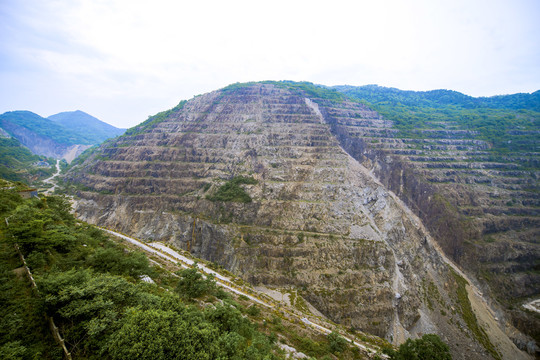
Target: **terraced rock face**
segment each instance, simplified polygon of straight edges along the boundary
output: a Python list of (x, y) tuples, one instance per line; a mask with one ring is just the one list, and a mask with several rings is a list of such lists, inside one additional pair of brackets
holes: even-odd
[[(328, 113), (327, 120), (333, 124), (333, 132), (337, 134), (346, 150), (375, 174), (386, 186), (400, 197), (422, 220), (448, 255), (474, 275), (485, 291), (502, 303), (511, 314), (507, 319), (540, 341), (540, 320), (524, 312), (520, 305), (540, 296), (540, 275), (538, 271), (540, 255), (540, 181), (540, 113), (530, 110), (496, 110), (496, 105), (479, 111), (449, 109), (455, 114), (445, 119), (445, 109), (427, 109), (434, 116), (422, 123), (420, 129), (404, 132), (391, 125), (385, 128), (373, 129), (365, 126), (365, 119), (355, 121), (339, 113)], [(406, 101), (407, 96), (419, 98), (433, 96), (437, 92), (423, 93), (404, 92), (394, 89), (374, 88), (369, 91), (388, 92)], [(474, 128), (471, 121), (456, 120), (455, 113), (471, 116), (482, 115), (483, 119), (477, 121), (488, 128)], [(521, 104), (522, 108), (538, 109), (533, 99), (537, 94), (528, 95), (530, 102)], [(362, 88), (350, 88), (344, 93), (358, 95), (368, 89)], [(498, 135), (498, 143), (485, 138), (487, 130)], [(470, 99), (466, 101), (488, 102), (495, 99)], [(404, 116), (414, 110), (402, 110)], [(506, 96), (509, 100), (519, 95)]]
[[(418, 218), (362, 165), (343, 149), (342, 145), (354, 152), (362, 145), (349, 134), (368, 134), (391, 133), (391, 123), (360, 104), (344, 101), (329, 101), (273, 84), (260, 83), (228, 88), (197, 97), (103, 145), (67, 175), (66, 179), (77, 191), (76, 211), (83, 219), (146, 239), (168, 241), (200, 257), (219, 263), (252, 283), (282, 287), (295, 286), (307, 301), (336, 322), (382, 336), (398, 343), (409, 337), (437, 331), (460, 358), (496, 358), (503, 345), (495, 343), (490, 350), (469, 327), (463, 298), (458, 296), (461, 278), (452, 271)], [(514, 346), (516, 356), (523, 356)]]

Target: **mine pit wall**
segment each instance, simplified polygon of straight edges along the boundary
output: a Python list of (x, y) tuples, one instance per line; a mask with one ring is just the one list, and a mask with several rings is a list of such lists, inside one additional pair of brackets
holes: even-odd
[[(509, 309), (503, 309), (499, 303), (494, 300), (497, 289), (493, 289), (486, 283), (478, 279), (476, 275), (480, 269), (480, 262), (490, 262), (497, 261), (497, 255), (471, 244), (484, 234), (503, 230), (507, 228), (519, 227), (515, 224), (506, 224), (500, 221), (491, 223), (484, 221), (474, 223), (459, 213), (453, 203), (453, 199), (441, 194), (440, 189), (427, 181), (407, 162), (382, 150), (371, 148), (362, 138), (351, 137), (348, 130), (342, 126), (327, 112), (325, 108), (321, 106), (321, 111), (331, 130), (338, 140), (342, 148), (354, 158), (372, 172), (385, 187), (396, 194), (422, 221), (426, 228), (434, 238), (446, 255), (463, 268), (467, 270), (475, 285), (488, 295), (487, 300), (489, 304), (496, 312), (502, 323), (506, 322), (507, 334), (520, 350), (534, 353), (538, 348), (534, 341), (526, 334), (537, 338), (540, 319), (529, 316), (519, 308)], [(466, 198), (474, 198), (475, 194), (465, 192), (459, 195)], [(532, 225), (527, 223), (528, 219), (521, 219), (522, 225)], [(515, 297), (523, 297), (525, 293), (519, 293)], [(519, 333), (515, 328), (519, 329), (523, 334)], [(515, 221), (509, 218), (509, 222)], [(529, 289), (534, 292), (534, 288)]]
[[(75, 205), (82, 220), (128, 233), (145, 240), (167, 241), (179, 248), (190, 251), (193, 256), (220, 264), (226, 269), (240, 275), (248, 282), (279, 287), (296, 287), (313, 306), (334, 321), (383, 337), (387, 335), (393, 324), (396, 308), (399, 312), (401, 323), (409, 329), (418, 319), (415, 309), (420, 306), (419, 289), (410, 290), (397, 307), (394, 291), (388, 284), (393, 282), (395, 263), (394, 256), (391, 249), (380, 241), (359, 241), (343, 244), (339, 239), (308, 232), (277, 231), (265, 226), (244, 228), (236, 223), (213, 223), (217, 217), (210, 203), (208, 208), (198, 207), (206, 215), (171, 213), (164, 207), (155, 207), (156, 211), (138, 210), (153, 207), (146, 201), (142, 205), (136, 197), (110, 195), (106, 196), (87, 191)], [(250, 205), (228, 204), (227, 211), (234, 212), (233, 208)], [(367, 284), (358, 292), (357, 284)], [(245, 209), (237, 214), (251, 213)], [(209, 214), (216, 216), (213, 220), (209, 219)], [(404, 268), (408, 275), (412, 272)], [(420, 261), (415, 266), (422, 266)], [(243, 219), (244, 223), (251, 219)]]
[(438, 243), (447, 255), (459, 265), (463, 254), (464, 246), (464, 240), (480, 236), (477, 232), (471, 230), (471, 226), (453, 207), (450, 202), (439, 194), (437, 189), (417, 175), (411, 165), (398, 158), (390, 156), (383, 151), (371, 148), (360, 138), (352, 138), (346, 129), (336, 124), (332, 119), (327, 117), (330, 123), (332, 132), (338, 139), (342, 147), (346, 151), (356, 160), (369, 169), (386, 188), (394, 193), (422, 220), (426, 227), (435, 237)]
[[(94, 168), (75, 176), (81, 190), (76, 208), (82, 219), (92, 223), (113, 228), (148, 241), (157, 240), (170, 242), (179, 248), (189, 250), (193, 255), (219, 264), (250, 282), (284, 287), (293, 286), (316, 308), (335, 322), (382, 336), (398, 344), (409, 336), (418, 337), (425, 333), (437, 333), (451, 346), (453, 354), (476, 353), (471, 358), (487, 358), (482, 347), (461, 329), (465, 326), (459, 313), (449, 313), (456, 307), (455, 288), (449, 269), (410, 213), (385, 190), (385, 186), (403, 196), (415, 182), (404, 162), (402, 168), (393, 169), (394, 163), (382, 166), (384, 155), (368, 149), (363, 142), (349, 137), (335, 125), (332, 130), (347, 151), (383, 178), (380, 184), (348, 155), (340, 150), (327, 125), (317, 123), (317, 132), (313, 136), (325, 136), (333, 152), (325, 158), (319, 153), (305, 153), (307, 167), (299, 167), (301, 175), (293, 171), (294, 161), (283, 167), (288, 173), (268, 165), (269, 175), (288, 175), (302, 183), (308, 178), (310, 187), (283, 187), (290, 196), (280, 195), (270, 199), (300, 200), (311, 194), (325, 195), (328, 200), (339, 191), (345, 191), (339, 213), (302, 202), (257, 201), (247, 204), (210, 202), (201, 190), (194, 194), (175, 195), (174, 191), (160, 193), (159, 188), (168, 184), (161, 179), (150, 180), (123, 174), (118, 162), (105, 161), (102, 168), (97, 158)], [(322, 173), (309, 171), (317, 167), (326, 173), (327, 181), (337, 183), (335, 193), (316, 184)], [(110, 156), (116, 160), (127, 160), (129, 147), (114, 147)], [(131, 159), (135, 168), (141, 160), (153, 160), (147, 151)], [(339, 160), (342, 170), (321, 166), (322, 158), (327, 163)], [(415, 195), (427, 190), (435, 196), (435, 190), (418, 183)], [(377, 233), (352, 229), (351, 223), (360, 229), (364, 222)], [(190, 173), (178, 175), (187, 182), (194, 182)], [(261, 186), (279, 188), (270, 181), (261, 181)], [(140, 190), (149, 189), (160, 196), (148, 196)], [(407, 203), (415, 210), (414, 196)], [(187, 183), (179, 188), (191, 190)], [(123, 183), (130, 191), (122, 192)], [(301, 97), (295, 104), (305, 104)], [(116, 175), (104, 181), (104, 176)], [(428, 301), (435, 296), (437, 301)]]

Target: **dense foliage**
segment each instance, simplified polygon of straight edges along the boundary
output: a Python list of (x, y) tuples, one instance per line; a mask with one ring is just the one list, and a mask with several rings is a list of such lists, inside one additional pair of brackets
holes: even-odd
[[(4, 138), (0, 137), (0, 178), (12, 181), (23, 181), (29, 183), (35, 180), (51, 176), (55, 170), (54, 164), (55, 160), (33, 154), (29, 149), (25, 147), (15, 138)], [(41, 161), (42, 165), (38, 165)]]
[(413, 340), (409, 339), (399, 347), (398, 351), (388, 350), (388, 354), (391, 360), (452, 360), (448, 345), (443, 342), (436, 334), (426, 334), (421, 337), (423, 338)]
[(57, 143), (69, 145), (78, 144), (94, 144), (98, 142), (86, 128), (86, 130), (76, 131), (71, 130), (55, 122), (28, 111), (12, 111), (0, 115), (0, 126), (9, 133), (11, 133), (13, 127), (21, 127), (33, 132), (37, 135), (51, 139)]
[(372, 85), (365, 86), (334, 86), (333, 88), (350, 96), (363, 99), (370, 103), (391, 102), (398, 103), (408, 106), (435, 108), (445, 108), (450, 105), (465, 109), (484, 108), (514, 110), (522, 109), (540, 112), (540, 90), (531, 94), (521, 93), (510, 95), (502, 95), (490, 97), (472, 97), (456, 91), (448, 90), (414, 91), (409, 91)]
[(207, 199), (214, 201), (222, 201), (226, 202), (228, 201), (235, 202), (248, 203), (252, 201), (251, 197), (249, 195), (240, 185), (245, 184), (256, 184), (257, 182), (253, 177), (236, 176), (219, 187), (215, 193), (207, 196)]
[[(110, 240), (101, 231), (76, 220), (69, 211), (69, 202), (63, 197), (24, 200), (12, 190), (1, 190), (0, 194), (1, 242), (0, 274), (2, 278), (0, 300), (0, 357), (15, 359), (59, 359), (63, 356), (48, 331), (45, 315), (53, 317), (73, 357), (85, 359), (268, 359), (277, 358), (272, 339), (257, 330), (253, 323), (243, 315), (244, 309), (216, 286), (212, 279), (204, 279), (194, 268), (178, 272), (178, 278), (158, 268), (151, 267), (146, 257), (139, 252), (128, 252)], [(14, 247), (15, 243), (19, 245), (36, 279), (40, 295), (35, 297), (22, 274), (19, 279), (12, 270), (21, 266)], [(158, 284), (149, 284), (140, 280), (141, 275), (149, 275)], [(204, 308), (198, 306), (201, 301), (209, 305)]]

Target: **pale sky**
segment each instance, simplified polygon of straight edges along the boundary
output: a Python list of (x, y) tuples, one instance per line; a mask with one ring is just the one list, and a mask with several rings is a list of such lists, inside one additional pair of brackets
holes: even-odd
[(450, 89), (474, 96), (488, 96), (521, 92), (532, 92), (540, 89), (540, 0), (401, 0), (309, 1), (299, 0), (247, 1), (225, 0), (214, 1), (124, 0), (0, 0), (0, 113), (13, 110), (30, 110), (42, 116), (79, 109), (118, 127), (132, 127), (154, 113), (174, 107), (179, 101), (238, 82), (266, 80), (286, 80), (307, 81), (327, 85), (358, 85), (375, 84), (410, 90)]

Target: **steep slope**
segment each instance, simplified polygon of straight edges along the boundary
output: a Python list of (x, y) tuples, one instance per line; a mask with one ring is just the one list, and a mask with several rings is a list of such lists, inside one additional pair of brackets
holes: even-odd
[(540, 257), (540, 203), (538, 179), (540, 175), (540, 92), (483, 98), (472, 98), (459, 93), (447, 91), (415, 92), (371, 86), (359, 87), (338, 87), (346, 94), (369, 102), (394, 123), (390, 132), (376, 132), (356, 137), (363, 124), (345, 124), (335, 117), (335, 131), (340, 133), (342, 141), (354, 157), (373, 170), (381, 180), (419, 215), (449, 255), (476, 276), (487, 291), (510, 310), (513, 324), (540, 340), (540, 320), (519, 307), (524, 303), (540, 296), (540, 275), (537, 270)]
[(121, 135), (125, 132), (125, 129), (117, 128), (98, 119), (80, 110), (76, 110), (76, 111), (62, 112), (48, 117), (48, 119), (53, 121), (59, 124), (73, 132), (78, 133), (85, 133), (91, 135), (92, 139), (92, 144), (100, 143), (109, 138)]
[[(34, 154), (57, 158), (67, 158), (72, 161), (73, 154), (77, 155), (91, 146), (99, 143), (103, 141), (103, 136), (101, 129), (97, 135), (94, 132), (95, 127), (92, 122), (88, 127), (70, 126), (65, 126), (61, 125), (60, 121), (52, 121), (29, 111), (12, 111), (0, 115), (0, 128), (29, 148)], [(111, 130), (108, 137), (116, 136)], [(68, 121), (63, 115), (59, 118)]]
[[(233, 86), (197, 97), (130, 130), (125, 135), (104, 144), (68, 173), (65, 179), (79, 198), (75, 205), (78, 215), (86, 221), (114, 228), (144, 239), (167, 241), (200, 257), (218, 263), (252, 283), (282, 287), (295, 287), (310, 304), (336, 322), (382, 336), (396, 343), (431, 332), (439, 333), (459, 358), (498, 358), (502, 357), (527, 358), (510, 341), (499, 341), (480, 326), (471, 307), (472, 291), (467, 292), (467, 280), (449, 265), (419, 219), (360, 163), (344, 151), (333, 119), (340, 113), (342, 121), (361, 124), (373, 132), (388, 131), (393, 124), (361, 104), (348, 101), (336, 93), (284, 83), (255, 83)], [(484, 302), (478, 301), (479, 307), (488, 311)]]

